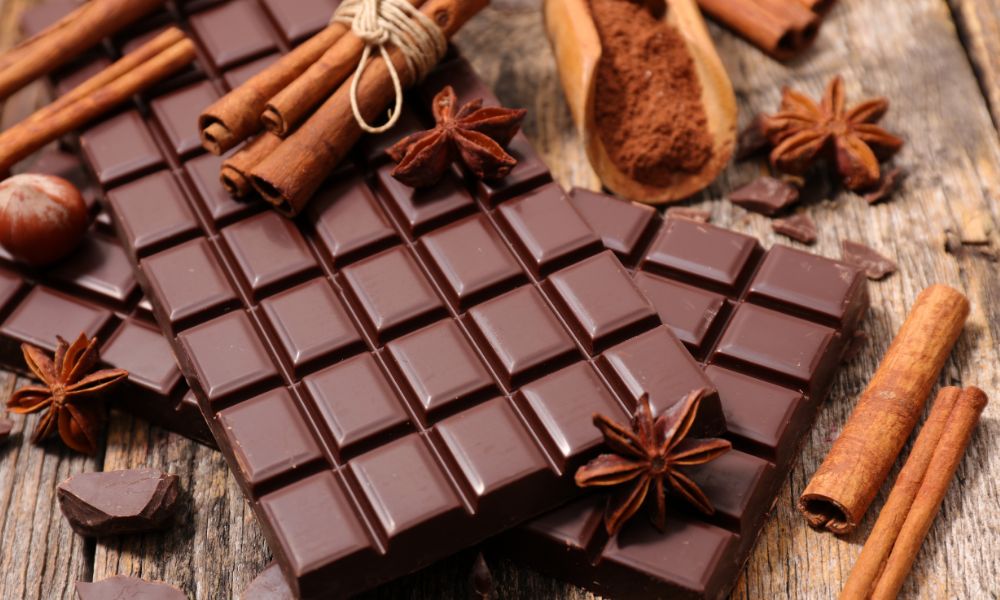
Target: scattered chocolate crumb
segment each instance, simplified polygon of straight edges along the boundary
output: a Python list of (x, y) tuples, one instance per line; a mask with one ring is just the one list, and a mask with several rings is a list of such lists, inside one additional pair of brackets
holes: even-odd
[(862, 196), (869, 205), (876, 204), (890, 198), (897, 189), (905, 177), (905, 173), (902, 168), (896, 167), (883, 173), (877, 185)]
[(13, 421), (9, 419), (4, 418), (0, 418), (0, 443), (5, 442), (9, 437), (14, 425)]
[(729, 197), (731, 202), (747, 210), (770, 216), (778, 213), (799, 200), (799, 191), (796, 187), (781, 180), (768, 176), (761, 176), (752, 182), (733, 191)]
[(186, 600), (186, 596), (180, 589), (162, 582), (152, 582), (133, 577), (115, 576), (98, 582), (76, 582), (76, 600), (116, 600), (127, 599), (168, 600)]
[(710, 211), (698, 209), (690, 207), (678, 206), (671, 207), (666, 210), (666, 216), (671, 217), (682, 218), (703, 223), (708, 223), (711, 219), (711, 215)]
[(765, 115), (759, 112), (744, 129), (739, 132), (737, 140), (737, 147), (735, 153), (735, 160), (744, 160), (763, 152), (771, 145), (765, 134), (764, 125)]
[(84, 473), (76, 475), (58, 485), (57, 494), (60, 508), (74, 530), (82, 536), (97, 537), (146, 532), (163, 527), (176, 508), (180, 494), (177, 476), (146, 468), (142, 469)]
[(295, 597), (281, 571), (279, 565), (275, 562), (271, 562), (265, 567), (243, 592), (240, 600), (294, 600)]
[(495, 586), (491, 572), (481, 552), (475, 558), (470, 575), (470, 586), (472, 591), (471, 600), (489, 600), (495, 596)]
[(844, 354), (843, 362), (849, 362), (861, 354), (862, 354), (868, 342), (868, 335), (863, 331), (859, 330), (855, 330), (853, 336), (849, 342)]
[(801, 243), (811, 245), (817, 241), (817, 228), (815, 223), (807, 213), (799, 213), (784, 219), (775, 219), (772, 223), (772, 230), (779, 234), (786, 236)]
[(880, 280), (893, 273), (898, 269), (895, 262), (879, 253), (866, 245), (848, 240), (842, 240), (842, 258), (846, 263), (863, 269), (869, 279), (874, 280)]

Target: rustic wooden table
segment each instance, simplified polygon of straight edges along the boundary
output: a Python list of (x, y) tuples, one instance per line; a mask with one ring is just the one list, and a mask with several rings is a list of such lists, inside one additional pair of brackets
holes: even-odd
[[(807, 209), (821, 229), (816, 252), (837, 257), (841, 237), (863, 241), (899, 259), (900, 273), (872, 286), (872, 311), (864, 327), (872, 338), (863, 353), (841, 374), (734, 593), (734, 598), (835, 598), (885, 497), (885, 488), (855, 535), (842, 539), (809, 530), (792, 505), (830, 447), (917, 292), (931, 283), (943, 282), (963, 290), (973, 301), (969, 324), (940, 380), (942, 384), (978, 385), (994, 396), (903, 591), (904, 598), (1000, 598), (1000, 527), (992, 518), (1000, 506), (1000, 488), (992, 477), (1000, 472), (1000, 264), (980, 255), (953, 256), (943, 251), (943, 229), (990, 227), (994, 248), (1000, 248), (1000, 0), (842, 0), (830, 15), (816, 46), (795, 62), (781, 65), (714, 25), (711, 30), (738, 94), (743, 124), (756, 112), (775, 108), (782, 85), (793, 85), (818, 96), (830, 75), (844, 74), (850, 98), (883, 94), (893, 99), (886, 125), (908, 141), (897, 161), (910, 175), (893, 201), (871, 208), (857, 196), (828, 188)], [(0, 450), (0, 599), (72, 598), (75, 582), (123, 574), (169, 581), (196, 598), (236, 598), (270, 558), (266, 544), (220, 454), (128, 416), (116, 413), (108, 426), (103, 452), (89, 459), (53, 445), (34, 447), (27, 438), (38, 417), (18, 418), (13, 438)], [(563, 185), (597, 186), (571, 122), (543, 30), (537, 0), (497, 0), (459, 35), (458, 44), (506, 104), (531, 109), (525, 128)], [(74, 535), (57, 509), (54, 486), (73, 473), (143, 466), (160, 467), (179, 475), (190, 500), (185, 514), (169, 532), (94, 544)], [(374, 592), (371, 598), (467, 598), (467, 562), (455, 558)], [(692, 204), (712, 211), (714, 222), (776, 241), (767, 221), (722, 201), (727, 191), (755, 176), (760, 164), (735, 164)], [(586, 592), (505, 563), (493, 565), (500, 598), (592, 598)], [(37, 0), (0, 0), (0, 47), (17, 41), (20, 10)], [(44, 98), (37, 86), (13, 97), (4, 108), (3, 125), (14, 122)], [(24, 381), (0, 372), (0, 400)]]

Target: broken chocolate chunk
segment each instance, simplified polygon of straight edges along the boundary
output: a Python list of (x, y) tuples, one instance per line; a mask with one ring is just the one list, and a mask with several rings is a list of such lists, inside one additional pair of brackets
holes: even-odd
[(890, 170), (882, 174), (878, 183), (874, 188), (864, 194), (863, 197), (868, 204), (876, 204), (887, 199), (892, 196), (904, 178), (905, 174), (902, 169), (897, 167)]
[(690, 207), (678, 206), (667, 208), (666, 213), (667, 217), (682, 218), (703, 223), (708, 223), (711, 219), (711, 212), (706, 210), (698, 209)]
[(752, 182), (733, 191), (730, 195), (731, 202), (747, 210), (770, 216), (774, 215), (798, 201), (799, 197), (798, 189), (782, 180), (767, 176), (761, 176)]
[(764, 114), (757, 114), (747, 126), (739, 132), (737, 140), (737, 147), (735, 153), (735, 160), (744, 160), (760, 153), (770, 147), (770, 143), (765, 133), (764, 124), (766, 117)]
[(772, 230), (779, 234), (786, 236), (801, 243), (810, 245), (815, 243), (817, 239), (817, 227), (813, 220), (805, 213), (799, 213), (788, 218), (782, 219), (775, 219), (772, 223)]
[(116, 576), (97, 582), (77, 582), (76, 587), (76, 600), (120, 600), (124, 599), (149, 600), (187, 600), (186, 596), (180, 589), (162, 582), (152, 582), (137, 578), (124, 576)]
[(289, 587), (285, 578), (276, 562), (271, 562), (265, 567), (243, 592), (240, 600), (294, 600), (295, 596)]
[(495, 586), (492, 574), (481, 552), (477, 553), (470, 575), (470, 585), (472, 592), (471, 596), (472, 600), (489, 600), (495, 596)]
[(5, 442), (9, 436), (13, 428), (14, 424), (11, 420), (4, 418), (0, 418), (0, 443)]
[(882, 255), (866, 245), (848, 240), (842, 240), (842, 258), (847, 264), (861, 268), (870, 280), (880, 280), (893, 273), (897, 270), (897, 264), (892, 260)]
[(174, 511), (179, 497), (178, 476), (163, 473), (155, 469), (137, 469), (119, 471), (86, 473), (75, 475), (58, 486), (58, 500), (63, 513), (75, 531), (83, 536), (96, 537), (144, 532), (161, 528)]
[(864, 331), (856, 330), (849, 341), (843, 357), (842, 361), (846, 363), (851, 361), (862, 353), (867, 345), (868, 340), (868, 336)]

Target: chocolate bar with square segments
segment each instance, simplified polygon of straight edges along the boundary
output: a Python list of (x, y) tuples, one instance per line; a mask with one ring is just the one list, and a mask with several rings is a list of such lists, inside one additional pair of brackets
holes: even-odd
[[(139, 415), (154, 423), (213, 446), (214, 441), (178, 367), (172, 351), (149, 312), (143, 308), (143, 297), (124, 249), (103, 221), (96, 221), (88, 235), (70, 257), (49, 268), (35, 269), (24, 266), (0, 248), (0, 363), (3, 367), (29, 375), (20, 348), (22, 343), (29, 343), (51, 353), (55, 350), (58, 335), (70, 341), (81, 333), (98, 337), (102, 362), (105, 366), (129, 370), (129, 378), (108, 393), (113, 406)], [(92, 215), (96, 217), (99, 208), (93, 201), (97, 194), (89, 185), (90, 179), (75, 156), (52, 148), (20, 168), (60, 176), (76, 183), (90, 203)]]
[[(386, 534), (377, 540), (380, 544), (388, 544), (390, 537), (397, 547), (405, 546), (410, 535), (409, 531), (419, 531), (420, 525), (416, 524), (399, 529), (384, 519), (392, 517), (392, 513), (402, 514), (407, 507), (392, 507), (390, 502), (382, 505), (382, 500), (390, 496), (375, 490), (379, 461), (374, 459), (368, 460), (364, 458), (370, 454), (378, 458), (382, 453), (377, 451), (382, 447), (395, 447), (392, 442), (403, 440), (407, 443), (399, 442), (400, 453), (395, 457), (404, 460), (410, 460), (412, 465), (418, 465), (426, 459), (428, 444), (436, 460), (446, 462), (450, 468), (454, 468), (464, 476), (458, 486), (458, 491), (466, 497), (472, 497), (481, 494), (488, 499), (485, 503), (509, 501), (502, 486), (498, 488), (496, 482), (504, 480), (506, 476), (502, 470), (491, 469), (489, 464), (483, 464), (476, 450), (478, 439), (474, 436), (462, 435), (464, 429), (455, 417), (461, 417), (466, 414), (483, 415), (481, 419), (500, 423), (517, 424), (522, 428), (526, 422), (530, 431), (545, 433), (541, 437), (541, 453), (556, 464), (568, 469), (570, 465), (576, 466), (586, 455), (585, 448), (593, 448), (597, 442), (592, 428), (585, 428), (586, 419), (581, 422), (578, 414), (567, 409), (569, 400), (556, 394), (553, 390), (560, 389), (564, 384), (569, 389), (577, 390), (587, 398), (587, 405), (595, 408), (600, 407), (605, 411), (613, 414), (617, 409), (624, 417), (624, 409), (631, 406), (632, 399), (628, 395), (616, 397), (615, 391), (629, 390), (626, 381), (638, 381), (642, 376), (641, 363), (637, 365), (634, 360), (623, 360), (623, 352), (617, 352), (619, 371), (606, 367), (604, 362), (598, 361), (601, 368), (597, 370), (585, 361), (568, 363), (566, 367), (546, 375), (543, 373), (527, 377), (522, 387), (513, 395), (513, 403), (497, 398), (483, 402), (477, 399), (479, 393), (484, 397), (490, 395), (488, 391), (479, 392), (475, 382), (480, 377), (474, 376), (456, 379), (457, 383), (445, 385), (436, 390), (452, 389), (463, 390), (459, 395), (472, 396), (471, 400), (440, 404), (430, 400), (428, 406), (435, 405), (439, 406), (437, 412), (429, 408), (425, 412), (421, 412), (421, 403), (413, 398), (437, 398), (448, 397), (433, 393), (420, 395), (411, 388), (388, 383), (401, 379), (394, 357), (386, 347), (374, 353), (359, 354), (356, 358), (341, 362), (344, 354), (337, 350), (338, 345), (336, 332), (329, 330), (325, 333), (320, 332), (313, 337), (307, 325), (308, 317), (293, 320), (292, 325), (280, 335), (274, 324), (275, 316), (260, 308), (250, 310), (251, 321), (249, 329), (240, 328), (244, 331), (267, 331), (267, 339), (272, 340), (281, 337), (280, 346), (275, 343), (273, 360), (283, 377), (288, 373), (294, 373), (296, 377), (302, 377), (302, 384), (294, 387), (287, 396), (277, 395), (269, 398), (266, 394), (260, 397), (270, 401), (265, 404), (280, 412), (272, 413), (280, 416), (289, 425), (285, 428), (293, 432), (303, 423), (316, 423), (319, 438), (324, 442), (318, 445), (323, 449), (325, 462), (338, 460), (352, 462), (353, 457), (359, 459), (357, 463), (367, 468), (352, 468), (348, 471), (341, 471), (343, 478), (330, 477), (322, 468), (318, 468), (314, 453), (307, 444), (293, 453), (296, 459), (302, 459), (306, 464), (300, 473), (292, 472), (291, 478), (283, 477), (283, 473), (272, 474), (268, 467), (257, 467), (254, 471), (253, 484), (265, 491), (267, 496), (275, 499), (261, 510), (278, 510), (285, 506), (296, 506), (293, 499), (289, 505), (289, 499), (301, 494), (303, 489), (312, 490), (312, 497), (329, 498), (332, 515), (352, 515), (356, 517), (359, 509), (364, 513), (364, 517), (370, 521), (383, 523), (383, 528), (376, 528), (376, 533)], [(401, 209), (413, 207), (412, 200), (404, 197), (393, 197), (387, 205), (384, 196), (379, 198), (370, 197), (366, 203), (374, 209), (375, 220), (368, 223), (376, 223), (380, 221), (387, 226), (383, 234), (374, 233), (369, 239), (367, 231), (373, 231), (364, 227), (355, 228), (350, 225), (334, 230), (343, 218), (329, 219), (324, 227), (316, 227), (320, 222), (314, 219), (309, 228), (313, 235), (327, 230), (334, 235), (306, 236), (311, 243), (310, 247), (320, 256), (324, 272), (335, 275), (334, 282), (339, 284), (342, 280), (337, 273), (338, 269), (332, 269), (328, 266), (335, 262), (337, 267), (350, 265), (399, 244), (401, 239), (406, 246), (416, 239), (416, 257), (419, 264), (429, 276), (438, 292), (442, 293), (449, 312), (457, 311), (455, 314), (483, 305), (506, 290), (527, 284), (533, 284), (536, 280), (531, 274), (557, 271), (558, 264), (546, 271), (545, 263), (547, 259), (533, 263), (523, 277), (505, 281), (501, 269), (484, 278), (486, 284), (482, 284), (474, 277), (469, 277), (470, 273), (459, 270), (448, 272), (448, 263), (431, 264), (443, 256), (447, 256), (447, 252), (432, 255), (426, 252), (421, 239), (454, 224), (456, 225), (470, 214), (459, 204), (457, 209), (446, 208), (430, 218), (426, 218), (411, 209), (409, 213)], [(735, 392), (723, 398), (724, 409), (742, 423), (738, 434), (733, 433), (740, 447), (765, 453), (770, 452), (773, 459), (781, 463), (784, 459), (782, 453), (788, 454), (789, 440), (797, 440), (792, 424), (798, 425), (804, 420), (801, 409), (812, 407), (810, 403), (802, 401), (800, 396), (791, 390), (784, 391), (784, 397), (773, 384), (753, 379), (741, 373), (736, 373), (716, 367), (710, 367), (706, 374), (730, 383), (730, 390), (735, 385), (724, 377), (720, 377), (718, 373), (728, 373), (732, 375), (731, 379), (739, 384), (748, 380), (757, 384), (753, 389), (757, 391), (755, 402), (763, 402), (772, 398), (783, 397), (781, 404), (785, 410), (765, 411), (748, 410), (744, 405), (747, 395)], [(197, 188), (193, 194), (196, 211), (199, 216), (208, 214), (210, 223), (203, 227), (210, 231), (217, 231), (226, 226), (240, 221), (259, 210), (251, 205), (227, 204), (225, 197), (212, 190), (210, 177), (197, 177), (193, 175), (200, 170), (192, 167), (200, 159), (204, 165), (200, 171), (210, 176), (214, 168), (209, 164), (214, 157), (201, 157), (185, 160), (182, 165), (176, 164), (175, 152), (169, 151), (170, 146), (164, 142), (165, 133), (160, 128), (155, 130), (161, 147), (168, 149), (166, 156), (175, 172), (184, 176), (180, 179), (190, 195), (192, 181), (201, 180), (192, 186)], [(704, 359), (712, 349), (722, 327), (728, 320), (732, 307), (736, 305), (738, 293), (734, 289), (744, 282), (737, 277), (732, 282), (708, 280), (716, 286), (715, 293), (688, 285), (686, 290), (702, 300), (709, 308), (707, 312), (712, 313), (710, 317), (701, 319), (702, 323), (695, 319), (691, 320), (693, 310), (689, 310), (687, 316), (688, 320), (687, 337), (684, 341), (690, 347), (698, 346), (700, 350), (699, 358)], [(613, 310), (606, 313), (594, 309), (603, 307), (590, 307), (592, 310), (568, 310), (567, 299), (577, 300), (587, 294), (575, 294), (571, 288), (567, 293), (565, 284), (561, 290), (566, 293), (558, 297), (553, 297), (552, 293), (560, 293), (552, 286), (546, 286), (543, 298), (548, 301), (549, 309), (554, 305), (559, 307), (559, 319), (563, 326), (579, 338), (581, 331), (595, 334), (589, 337), (589, 344), (577, 338), (577, 352), (589, 356), (595, 348), (601, 348), (609, 345), (613, 346), (620, 341), (603, 334), (604, 329), (597, 327), (587, 328), (587, 324), (611, 325), (610, 331), (628, 330), (629, 324), (637, 320), (641, 322), (642, 318), (634, 319), (628, 316), (618, 322), (626, 323), (623, 327), (614, 327), (614, 319), (610, 319), (607, 323), (588, 318), (599, 314), (602, 318), (608, 315), (634, 315), (628, 311)], [(484, 184), (471, 186), (475, 196), (488, 207), (502, 204), (503, 200), (532, 188), (548, 179), (547, 171), (542, 166), (543, 176), (537, 176), (539, 162), (532, 152), (529, 161), (523, 155), (519, 168), (528, 175), (524, 177), (511, 177), (498, 184)], [(315, 547), (315, 555), (342, 558), (345, 565), (350, 565), (352, 560), (364, 560), (368, 556), (363, 549), (371, 546), (371, 529), (363, 535), (345, 535), (334, 545), (329, 543), (322, 548)], [(745, 505), (727, 505), (724, 501), (736, 496), (726, 493), (720, 502), (720, 517), (718, 521), (708, 524), (700, 529), (714, 527), (725, 531), (727, 527), (738, 527), (748, 531), (753, 529), (755, 521), (751, 515), (761, 512), (749, 509), (752, 502)], [(269, 299), (281, 297), (287, 291), (283, 288), (279, 291), (269, 289), (266, 285), (262, 288), (257, 287), (245, 277), (248, 271), (243, 267), (237, 269), (227, 269), (225, 275), (232, 290), (244, 301), (248, 298), (256, 298), (255, 293), (266, 299), (261, 301), (262, 308)], [(440, 69), (434, 77), (445, 77), (436, 81), (448, 81), (447, 76), (452, 78), (449, 82), (454, 83), (460, 94), (479, 93), (475, 90), (486, 90), (473, 76), (470, 80), (468, 74), (472, 72), (464, 61), (453, 61)], [(342, 401), (336, 396), (337, 392), (353, 383), (355, 390), (381, 390), (370, 403), (365, 403), (364, 410), (358, 410), (355, 403)], [(445, 500), (448, 494), (443, 494), (441, 502), (432, 503), (440, 508), (420, 511), (421, 517), (416, 519), (422, 523), (434, 522), (448, 523), (453, 514), (452, 510), (453, 503)], [(513, 255), (519, 264), (524, 264), (532, 249), (525, 244), (526, 240), (537, 244), (538, 240), (528, 228), (521, 227), (514, 232), (515, 250)], [(495, 378), (495, 382), (506, 394), (511, 390), (505, 386), (505, 377), (499, 374), (497, 365), (501, 364), (491, 352), (479, 352), (480, 366)], [(326, 285), (332, 290), (337, 289), (328, 283), (320, 284), (324, 278), (318, 278), (287, 290), (288, 296), (293, 296), (301, 288), (307, 290), (306, 296), (315, 293), (317, 298), (324, 298), (323, 303), (329, 307), (330, 294), (321, 291)], [(752, 474), (747, 479), (758, 495), (768, 487), (759, 483), (767, 478), (762, 476), (768, 469), (731, 467), (726, 476), (721, 480), (735, 479), (732, 474), (736, 472)], [(411, 335), (420, 342), (421, 332), (407, 333), (422, 322), (420, 317), (415, 317), (411, 326), (402, 328), (399, 332), (387, 334), (387, 339), (391, 338), (388, 345), (409, 340)], [(425, 419), (427, 423), (439, 423), (443, 426), (439, 427), (449, 435), (441, 435), (434, 429), (422, 446), (419, 442), (419, 433), (414, 437), (414, 424), (421, 425), (421, 419)], [(359, 317), (354, 305), (348, 304), (346, 310), (355, 320), (359, 336), (363, 337), (366, 344), (370, 344), (372, 336), (370, 327), (366, 330), (365, 315)], [(526, 455), (513, 470), (528, 477), (539, 472), (540, 463)], [(475, 340), (478, 330), (474, 327), (460, 327), (468, 324), (468, 319), (463, 319), (457, 328), (449, 326), (438, 326), (443, 331), (452, 331), (448, 335), (440, 334), (441, 339), (454, 338), (453, 334), (456, 329)], [(633, 250), (648, 241), (649, 233), (659, 225), (659, 220), (654, 216), (650, 219), (647, 212), (646, 230), (636, 236), (637, 240), (632, 246)], [(224, 244), (209, 244), (209, 250), (216, 253), (216, 261), (220, 253), (228, 266), (232, 261), (230, 248)], [(615, 555), (612, 562), (622, 568), (636, 569), (636, 562), (625, 553), (620, 556)], [(615, 246), (608, 242), (614, 237), (601, 232), (605, 245), (621, 253), (627, 244)], [(690, 278), (681, 278), (689, 284), (704, 282), (704, 271), (694, 273)], [(369, 503), (347, 500), (346, 510), (340, 503), (342, 499), (347, 497), (358, 498), (372, 498)], [(245, 385), (250, 388), (257, 384), (254, 376), (245, 381), (238, 375), (235, 379), (241, 381), (238, 385)], [(306, 540), (285, 539), (289, 548), (302, 548), (298, 543)], [(713, 480), (709, 472), (701, 482), (706, 488), (711, 488)], [(526, 146), (523, 139), (518, 139), (514, 152), (521, 153), (520, 147), (525, 146), (530, 153), (530, 146)], [(295, 311), (293, 301), (284, 312), (286, 320)], [(236, 402), (229, 408), (223, 408), (222, 412), (234, 409), (241, 409), (246, 403)], [(339, 205), (336, 194), (334, 200), (323, 207), (328, 210)], [(208, 208), (220, 205), (232, 207), (229, 212)], [(398, 357), (418, 356), (412, 352), (397, 352)], [(369, 195), (371, 190), (363, 186), (356, 186), (348, 179), (350, 185), (357, 189), (365, 189)], [(749, 465), (755, 461), (735, 461), (734, 465)], [(433, 94), (433, 84), (424, 87), (426, 94)], [(511, 227), (502, 231), (494, 231), (503, 237), (503, 233), (511, 234)], [(264, 458), (273, 459), (277, 458), (279, 464), (282, 457), (266, 454)], [(680, 333), (682, 329), (681, 324), (672, 324), (674, 330)], [(188, 3), (193, 11), (204, 4)], [(298, 555), (293, 558), (302, 567), (302, 555)], [(238, 67), (222, 74), (225, 81), (230, 72), (235, 73)], [(714, 585), (719, 586), (719, 576), (708, 574), (713, 576)], [(720, 302), (718, 293), (722, 289), (729, 297), (723, 296)], [(718, 556), (729, 556), (724, 549), (728, 546), (722, 543), (723, 551)], [(357, 531), (350, 525), (351, 521), (343, 531)], [(458, 79), (448, 73), (458, 73), (463, 77)], [(336, 299), (343, 303), (344, 297), (335, 294)], [(461, 461), (455, 459), (455, 454), (464, 455)], [(289, 285), (293, 284), (295, 276), (287, 279)], [(643, 256), (646, 252), (637, 252), (633, 257)], [(462, 293), (465, 289), (474, 290), (471, 294)], [(284, 513), (290, 519), (296, 519), (295, 515)], [(497, 278), (502, 281), (494, 286), (492, 282)], [(229, 406), (228, 401), (222, 401), (221, 407)], [(716, 535), (717, 539), (725, 539), (727, 535)], [(720, 547), (708, 543), (705, 548)], [(511, 415), (519, 417), (522, 421), (513, 420)], [(344, 244), (342, 240), (359, 240)], [(436, 340), (438, 336), (429, 336), (428, 340)], [(368, 245), (368, 239), (375, 240), (374, 244)], [(661, 276), (642, 273), (652, 278)], [(416, 215), (418, 218), (408, 219), (408, 215)], [(342, 214), (353, 214), (353, 211), (343, 211)], [(556, 382), (551, 385), (542, 385), (550, 381)], [(657, 306), (661, 313), (665, 312), (664, 308)], [(585, 252), (581, 253), (581, 257), (590, 256)], [(348, 334), (344, 339), (352, 339), (352, 335)], [(448, 405), (460, 407), (456, 409), (450, 409)], [(509, 425), (500, 429), (509, 431)], [(747, 262), (744, 266), (753, 264), (752, 260)], [(125, 175), (122, 180), (127, 180), (131, 177)], [(658, 333), (657, 338), (662, 338), (664, 334)], [(461, 287), (469, 281), (468, 288)], [(559, 258), (548, 261), (557, 263)], [(453, 276), (449, 281), (446, 273)], [(690, 514), (683, 519), (691, 520)], [(417, 365), (415, 373), (422, 368)], [(180, 166), (184, 171), (175, 171)], [(673, 280), (665, 280), (672, 283), (679, 283)], [(567, 356), (573, 356), (571, 352), (567, 351)], [(515, 428), (515, 432), (521, 432), (520, 428)], [(592, 521), (593, 512), (588, 513)], [(419, 117), (426, 120), (426, 114)], [(473, 368), (469, 373), (479, 371)], [(384, 382), (380, 385), (372, 382)], [(571, 282), (573, 278), (565, 278)], [(272, 398), (280, 398), (280, 402)], [(310, 476), (309, 472), (317, 472)], [(405, 518), (397, 522), (405, 522)], [(637, 279), (642, 288), (641, 280)], [(748, 542), (742, 543), (748, 547)], [(348, 248), (347, 252), (340, 251)], [(458, 286), (453, 285), (457, 280)], [(705, 294), (698, 294), (702, 290)], [(662, 296), (669, 297), (669, 293)], [(626, 228), (621, 231), (630, 231)], [(484, 95), (488, 95), (488, 89)], [(557, 257), (561, 254), (556, 252)], [(668, 270), (664, 269), (661, 274)]]
[[(538, 570), (616, 598), (725, 598), (732, 588), (795, 457), (800, 442), (830, 386), (832, 374), (868, 307), (867, 286), (862, 272), (838, 262), (777, 245), (764, 254), (755, 239), (698, 222), (658, 218), (646, 208), (600, 194), (576, 190), (572, 202), (608, 246), (637, 271), (632, 274), (666, 325), (606, 351), (599, 363), (614, 384), (634, 395), (640, 389), (655, 390), (686, 386), (685, 377), (706, 376), (718, 390), (733, 451), (712, 462), (687, 470), (717, 508), (714, 516), (704, 517), (677, 500), (669, 506), (666, 532), (660, 532), (639, 515), (611, 540), (602, 527), (604, 500), (599, 494), (563, 507), (494, 540), (492, 550)], [(657, 359), (679, 353), (674, 340), (660, 331), (670, 327), (692, 355), (685, 370), (679, 358), (666, 359), (674, 368), (662, 368)]]
[[(413, 190), (397, 183), (382, 160), (341, 168), (302, 218), (293, 221), (222, 197), (211, 174), (219, 162), (187, 146), (188, 133), (178, 124), (199, 95), (227, 87), (226, 73), (284, 48), (286, 33), (236, 37), (205, 25), (226, 18), (256, 31), (268, 18), (255, 2), (232, 0), (193, 11), (187, 22), (205, 53), (210, 86), (198, 81), (148, 98), (150, 116), (128, 109), (116, 117), (126, 126), (143, 125), (160, 162), (91, 151), (90, 162), (109, 174), (101, 178), (139, 278), (237, 477), (254, 506), (278, 560), (304, 596), (333, 592), (351, 593), (412, 570), (509, 527), (576, 495), (570, 468), (596, 453), (595, 441), (579, 435), (580, 422), (572, 412), (537, 397), (519, 399), (521, 388), (573, 367), (587, 367), (595, 398), (624, 415), (635, 407), (635, 397), (597, 365), (602, 353), (660, 325), (659, 317), (627, 273), (569, 203), (522, 136), (512, 146), (523, 162), (506, 180), (476, 186), (457, 169), (431, 190)], [(349, 519), (361, 534), (352, 544), (328, 548), (288, 518), (292, 496), (316, 518)], [(473, 88), (468, 63), (452, 58), (433, 76), (435, 82), (450, 81), (464, 93)], [(697, 427), (706, 434), (724, 426), (719, 395), (710, 392)], [(659, 389), (656, 410), (668, 410), (691, 390)], [(362, 410), (343, 395), (361, 389), (373, 403)], [(410, 104), (423, 128), (431, 116), (422, 102)], [(711, 388), (711, 382), (701, 374), (688, 383)], [(408, 478), (398, 478), (399, 464), (407, 465)], [(267, 423), (278, 423), (286, 444)], [(604, 301), (605, 292), (619, 300), (611, 306)], [(410, 97), (425, 97), (426, 86)]]

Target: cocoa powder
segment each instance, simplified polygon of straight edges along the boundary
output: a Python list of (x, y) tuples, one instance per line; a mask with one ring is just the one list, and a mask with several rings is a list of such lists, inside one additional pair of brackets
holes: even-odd
[(678, 172), (690, 173), (699, 171), (713, 155), (713, 146), (701, 97), (701, 86), (694, 63), (680, 33), (650, 7), (655, 2), (631, 0), (591, 0), (590, 5), (602, 47), (602, 57), (597, 67), (595, 97), (595, 113), (597, 132), (613, 163), (634, 180), (651, 185), (668, 185)]

